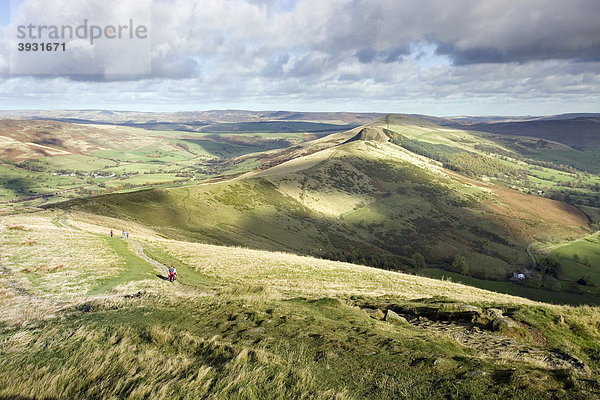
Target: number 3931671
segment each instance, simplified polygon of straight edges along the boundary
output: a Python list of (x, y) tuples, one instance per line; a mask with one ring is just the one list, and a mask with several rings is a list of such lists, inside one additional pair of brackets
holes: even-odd
[(31, 43), (20, 42), (18, 45), (18, 51), (33, 52), (55, 52), (62, 51), (62, 52), (66, 51), (66, 43), (61, 43), (57, 42), (53, 43), (49, 42), (43, 43), (36, 43), (38, 42)]

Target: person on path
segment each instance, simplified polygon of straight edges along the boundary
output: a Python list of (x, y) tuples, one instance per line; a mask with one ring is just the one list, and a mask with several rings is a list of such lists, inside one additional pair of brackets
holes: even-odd
[(123, 231), (122, 234), (122, 238), (125, 239), (125, 231)]
[(176, 270), (173, 266), (170, 266), (168, 270), (168, 279), (171, 283), (172, 282), (175, 280), (176, 280), (177, 271)]
[(129, 236), (129, 232), (127, 231), (126, 231), (126, 236), (127, 240)]
[(110, 233), (111, 239), (114, 235), (113, 230), (111, 229)]

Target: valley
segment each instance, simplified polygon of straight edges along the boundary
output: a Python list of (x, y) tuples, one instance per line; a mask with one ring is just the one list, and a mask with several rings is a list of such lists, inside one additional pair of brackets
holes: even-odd
[[(221, 111), (190, 113), (137, 113), (93, 111), (8, 112), (0, 122), (0, 398), (265, 398), (313, 398), (324, 399), (395, 398), (584, 399), (600, 397), (600, 312), (599, 172), (596, 168), (595, 116), (587, 116), (578, 143), (557, 134), (541, 135), (525, 121), (511, 121), (513, 131), (497, 133), (480, 127), (510, 122), (453, 120), (416, 115)], [(168, 265), (179, 271), (175, 284), (165, 280)]]

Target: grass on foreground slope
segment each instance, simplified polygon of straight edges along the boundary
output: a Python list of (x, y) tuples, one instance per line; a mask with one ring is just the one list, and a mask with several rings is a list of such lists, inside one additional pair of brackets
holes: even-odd
[(112, 289), (117, 286), (131, 281), (135, 281), (153, 278), (156, 274), (151, 265), (134, 254), (132, 254), (130, 246), (127, 242), (117, 237), (110, 238), (108, 235), (105, 239), (109, 245), (120, 258), (124, 264), (124, 269), (120, 274), (108, 279), (97, 286), (90, 290), (89, 295), (96, 295), (108, 292)]
[[(106, 293), (118, 285), (135, 280), (143, 280), (156, 276), (152, 266), (132, 253), (130, 244), (117, 236), (109, 237), (110, 227), (102, 229), (102, 233), (71, 229), (63, 225), (64, 217), (57, 213), (5, 215), (0, 226), (0, 241), (2, 248), (0, 263), (16, 285), (34, 296), (40, 296), (63, 300), (68, 300)], [(119, 235), (120, 231), (113, 227), (114, 232)]]
[[(19, 318), (6, 318), (9, 310), (27, 306), (31, 298), (14, 291), (11, 281), (19, 277), (19, 273), (0, 277), (0, 398), (148, 398), (159, 399), (182, 398), (251, 399), (255, 398), (376, 399), (506, 399), (597, 398), (600, 392), (597, 382), (600, 363), (600, 311), (591, 307), (563, 307), (546, 305), (451, 283), (353, 265), (279, 253), (162, 240), (136, 231), (152, 256), (165, 263), (176, 263), (182, 272), (178, 286), (156, 278), (119, 285), (109, 296), (91, 297), (56, 304), (49, 299), (37, 306), (54, 312)], [(361, 307), (392, 308), (402, 313), (457, 309), (460, 303), (498, 307), (521, 324), (509, 337), (485, 330), (471, 330), (466, 339), (453, 335), (451, 331), (469, 332), (460, 321), (419, 326), (417, 319), (396, 324), (372, 319)], [(519, 348), (548, 350), (550, 359), (577, 357), (586, 368), (552, 367), (535, 357), (510, 352)], [(83, 223), (70, 222), (77, 227), (90, 227), (101, 220), (96, 215)], [(61, 253), (61, 243), (47, 245), (46, 254)], [(48, 215), (34, 213), (31, 217), (45, 224), (51, 219)], [(70, 242), (70, 246), (86, 248), (86, 240)], [(102, 231), (111, 224), (107, 223), (89, 231)]]

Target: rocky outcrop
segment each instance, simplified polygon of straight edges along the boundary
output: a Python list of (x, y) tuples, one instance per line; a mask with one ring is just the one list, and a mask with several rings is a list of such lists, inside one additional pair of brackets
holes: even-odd
[(364, 309), (363, 309), (370, 317), (379, 320), (383, 320), (385, 317), (385, 315), (380, 309), (376, 308), (377, 309), (371, 308), (366, 308)]
[(379, 129), (375, 128), (363, 128), (358, 132), (359, 133), (344, 143), (347, 143), (360, 140), (364, 141), (387, 142), (391, 139), (387, 135)]
[(408, 324), (408, 321), (403, 317), (393, 311), (388, 309), (385, 316), (385, 321), (388, 322), (398, 324)]

